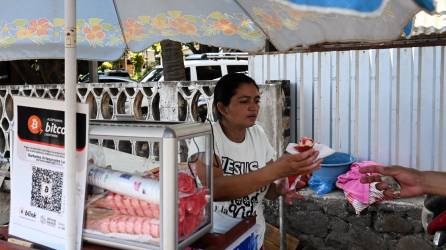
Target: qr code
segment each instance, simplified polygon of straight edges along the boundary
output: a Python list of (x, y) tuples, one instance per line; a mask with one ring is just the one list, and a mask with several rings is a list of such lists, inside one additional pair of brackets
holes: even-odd
[(31, 206), (37, 207), (49, 211), (60, 213), (62, 205), (62, 193), (63, 177), (63, 173), (58, 171), (54, 171), (46, 169), (33, 166), (32, 169), (32, 179), (31, 202)]

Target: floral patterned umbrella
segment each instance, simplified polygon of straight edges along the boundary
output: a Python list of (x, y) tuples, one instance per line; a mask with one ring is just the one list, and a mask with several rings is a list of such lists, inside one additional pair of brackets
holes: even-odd
[[(234, 48), (246, 51), (258, 51), (264, 48), (265, 40), (269, 39), (278, 50), (287, 50), (298, 45), (308, 45), (324, 42), (355, 41), (380, 41), (398, 38), (404, 26), (420, 8), (420, 4), (427, 9), (433, 10), (432, 0), (371, 0), (367, 1), (353, 0), (223, 0), (216, 1), (206, 0), (183, 1), (179, 0), (103, 0), (99, 1), (87, 0), (77, 0), (77, 27), (78, 59), (103, 60), (118, 59), (126, 48), (135, 51), (140, 51), (161, 40), (168, 39), (184, 42), (194, 41), (214, 46)], [(64, 18), (63, 2), (59, 0), (15, 0), (2, 3), (0, 10), (0, 60), (9, 60), (35, 58), (64, 58)]]

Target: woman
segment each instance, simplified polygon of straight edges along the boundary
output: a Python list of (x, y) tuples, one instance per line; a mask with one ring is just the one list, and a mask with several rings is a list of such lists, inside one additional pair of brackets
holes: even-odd
[(214, 163), (214, 232), (221, 233), (228, 231), (243, 218), (256, 215), (258, 227), (258, 247), (262, 246), (265, 227), (262, 204), (263, 198), (274, 199), (279, 195), (283, 194), (286, 190), (273, 182), (288, 176), (306, 174), (320, 167), (321, 160), (316, 161), (318, 151), (310, 150), (300, 154), (292, 155), (287, 154), (274, 161), (275, 153), (262, 128), (255, 123), (259, 112), (260, 95), (258, 86), (253, 79), (243, 74), (229, 74), (222, 77), (218, 82), (214, 91), (214, 110), (219, 120), (213, 124), (215, 158)]

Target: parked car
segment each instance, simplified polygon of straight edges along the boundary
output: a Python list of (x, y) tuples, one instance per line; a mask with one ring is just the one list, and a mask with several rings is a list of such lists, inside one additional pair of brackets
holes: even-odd
[(136, 84), (137, 82), (128, 78), (125, 77), (113, 76), (99, 75), (98, 78), (100, 83), (108, 83), (121, 82), (130, 83), (134, 83)]
[[(248, 70), (248, 53), (207, 53), (205, 54), (194, 54), (186, 57), (184, 63), (185, 66), (186, 80), (190, 81), (205, 80), (217, 80), (228, 73), (243, 73), (247, 74)], [(204, 122), (207, 117), (207, 99), (199, 94), (198, 98), (197, 98), (193, 108), (197, 112), (197, 120)], [(163, 68), (162, 66), (157, 66), (146, 75), (140, 82), (164, 81)], [(143, 106), (143, 113), (147, 109), (146, 105)]]
[[(248, 71), (248, 58), (246, 53), (208, 53), (204, 54), (195, 54), (186, 57), (184, 63), (185, 66), (186, 80), (190, 81), (205, 80), (217, 80), (227, 73), (246, 72)], [(160, 81), (164, 81), (163, 68), (161, 65), (151, 70), (140, 82)]]
[[(128, 72), (124, 70), (108, 70), (104, 72), (99, 71), (98, 74), (99, 82), (123, 82), (132, 81)], [(81, 82), (86, 83), (90, 82), (90, 73), (88, 73), (78, 78), (80, 83)], [(109, 81), (104, 81), (107, 80)]]
[[(100, 83), (110, 83), (121, 82), (130, 83), (134, 83), (136, 84), (137, 82), (126, 77), (112, 76), (102, 75), (98, 75), (99, 84)], [(89, 83), (91, 79), (87, 78), (88, 79), (83, 78), (78, 82), (83, 83)]]
[(107, 76), (114, 76), (126, 78), (130, 78), (130, 77), (129, 73), (125, 70), (104, 70), (106, 71), (102, 72), (101, 71), (102, 75)]

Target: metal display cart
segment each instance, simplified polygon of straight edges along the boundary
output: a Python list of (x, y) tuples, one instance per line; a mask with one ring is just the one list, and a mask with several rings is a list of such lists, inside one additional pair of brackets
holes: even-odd
[[(84, 231), (83, 239), (90, 242), (112, 247), (131, 249), (180, 249), (188, 246), (211, 230), (212, 226), (212, 203), (213, 197), (212, 172), (213, 140), (210, 125), (201, 123), (155, 122), (131, 121), (91, 121), (89, 137), (91, 143), (117, 153), (106, 153), (112, 158), (123, 152), (145, 160), (146, 165), (140, 165), (126, 162), (124, 156), (122, 165), (115, 161), (110, 164), (112, 169), (131, 173), (141, 171), (141, 166), (145, 166), (149, 169), (159, 166), (159, 197), (160, 225), (159, 229), (160, 235), (158, 242), (140, 242), (111, 237)], [(179, 195), (177, 177), (181, 165), (195, 177), (195, 184), (208, 189), (207, 202), (204, 209), (204, 216), (199, 227), (185, 238), (179, 236)], [(200, 170), (190, 166), (198, 160), (202, 162)], [(135, 165), (130, 166), (125, 164)]]

